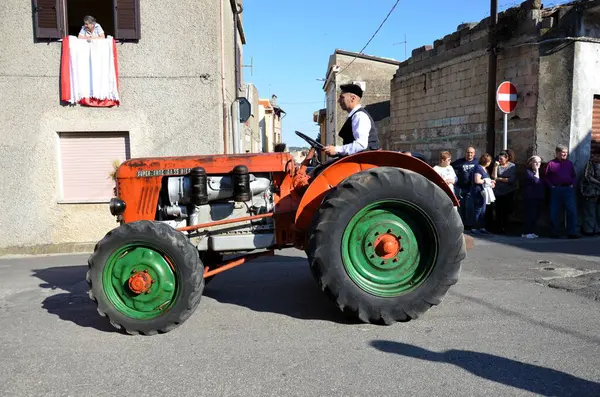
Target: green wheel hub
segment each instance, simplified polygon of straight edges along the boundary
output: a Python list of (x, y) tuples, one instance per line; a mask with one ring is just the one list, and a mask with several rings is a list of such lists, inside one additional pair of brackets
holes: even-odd
[(342, 248), (343, 263), (349, 276), (360, 288), (373, 295), (383, 297), (392, 297), (402, 295), (415, 289), (426, 280), (434, 266), (437, 256), (437, 236), (430, 218), (420, 209), (411, 203), (400, 200), (383, 200), (372, 203), (357, 212), (351, 220), (343, 233)]
[(118, 249), (110, 256), (103, 270), (103, 285), (106, 296), (118, 311), (131, 318), (142, 320), (148, 320), (159, 316), (168, 310), (175, 302), (178, 291), (178, 284), (176, 275), (172, 265), (173, 261), (155, 248), (143, 245), (131, 244)]

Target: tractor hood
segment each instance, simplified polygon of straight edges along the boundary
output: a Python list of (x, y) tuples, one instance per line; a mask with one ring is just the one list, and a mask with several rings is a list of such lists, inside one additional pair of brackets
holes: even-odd
[(125, 161), (119, 167), (116, 174), (117, 179), (134, 178), (146, 178), (183, 175), (188, 174), (194, 167), (203, 167), (207, 174), (228, 174), (238, 165), (245, 165), (250, 173), (267, 172), (284, 172), (289, 161), (293, 162), (293, 157), (288, 153), (252, 153), (250, 154), (233, 154), (186, 156), (162, 157), (136, 158)]

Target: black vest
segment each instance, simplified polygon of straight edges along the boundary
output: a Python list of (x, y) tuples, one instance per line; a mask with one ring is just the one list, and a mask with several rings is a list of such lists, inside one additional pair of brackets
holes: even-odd
[(355, 141), (354, 135), (352, 129), (352, 118), (359, 112), (364, 112), (369, 118), (371, 122), (371, 128), (369, 132), (368, 143), (366, 150), (379, 150), (380, 146), (378, 136), (378, 132), (375, 124), (372, 118), (368, 112), (362, 107), (355, 112), (353, 116), (348, 118), (340, 130), (338, 135), (343, 141), (343, 145), (347, 145)]

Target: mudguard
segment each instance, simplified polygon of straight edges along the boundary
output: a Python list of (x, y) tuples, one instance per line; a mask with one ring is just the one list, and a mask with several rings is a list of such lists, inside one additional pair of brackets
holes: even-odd
[(424, 161), (406, 154), (390, 151), (378, 150), (376, 151), (365, 151), (345, 157), (335, 162), (323, 170), (310, 184), (303, 196), (295, 215), (295, 225), (298, 230), (307, 231), (310, 227), (313, 217), (324, 197), (330, 189), (336, 186), (350, 175), (372, 168), (386, 166), (402, 168), (413, 171), (422, 175), (436, 184), (446, 193), (457, 207), (459, 202), (454, 193), (437, 172)]

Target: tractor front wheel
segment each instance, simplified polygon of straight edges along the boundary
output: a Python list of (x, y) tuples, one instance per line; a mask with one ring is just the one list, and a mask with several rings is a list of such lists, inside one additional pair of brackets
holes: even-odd
[(89, 269), (86, 277), (89, 285), (89, 296), (96, 303), (100, 315), (108, 317), (112, 325), (118, 329), (122, 328), (130, 334), (142, 334), (151, 335), (161, 332), (168, 332), (187, 320), (199, 303), (204, 288), (203, 269), (197, 250), (182, 233), (163, 223), (146, 221), (122, 224), (109, 232), (96, 246), (88, 261)]
[(310, 237), (307, 252), (312, 273), (325, 293), (335, 301), (341, 310), (364, 322), (389, 324), (417, 318), (432, 306), (439, 304), (450, 287), (457, 282), (461, 262), (466, 255), (462, 221), (451, 200), (441, 188), (420, 174), (399, 168), (381, 167), (360, 172), (349, 177), (329, 192), (316, 215)]

